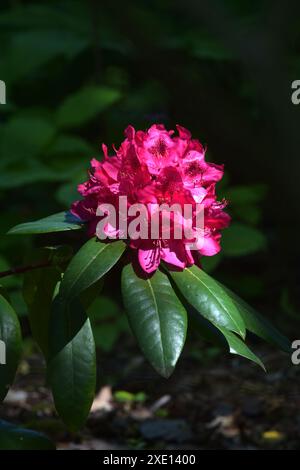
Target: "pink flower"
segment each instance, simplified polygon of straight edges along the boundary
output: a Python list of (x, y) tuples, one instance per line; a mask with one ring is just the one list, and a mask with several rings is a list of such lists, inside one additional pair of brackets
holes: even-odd
[[(159, 230), (158, 238), (152, 237), (148, 226), (148, 239), (128, 237), (129, 246), (137, 252), (139, 263), (145, 272), (150, 273), (157, 269), (161, 260), (182, 269), (197, 262), (199, 256), (212, 256), (220, 251), (221, 230), (229, 225), (230, 217), (223, 210), (227, 202), (218, 202), (215, 190), (216, 183), (221, 180), (224, 172), (223, 166), (205, 162), (205, 149), (198, 140), (192, 139), (190, 132), (181, 126), (177, 126), (178, 136), (174, 135), (174, 131), (167, 131), (163, 125), (153, 125), (146, 131), (137, 131), (130, 125), (125, 131), (125, 138), (119, 149), (115, 149), (115, 156), (108, 156), (107, 147), (103, 144), (104, 160), (100, 162), (95, 159), (91, 160), (91, 168), (88, 181), (78, 186), (82, 199), (72, 204), (71, 212), (88, 223), (90, 236), (95, 236), (97, 224), (103, 218), (97, 215), (97, 209), (103, 204), (111, 204), (118, 212), (120, 201), (119, 196), (126, 196), (128, 208), (138, 203), (145, 205), (149, 220), (158, 205), (165, 204), (170, 206), (174, 204), (183, 209), (188, 203), (192, 209), (190, 220), (186, 220), (180, 213), (172, 212), (170, 217), (172, 222), (168, 238), (163, 223)], [(191, 244), (195, 239), (178, 238), (175, 234), (176, 227), (190, 224), (193, 235), (196, 231), (197, 204), (202, 204), (204, 212), (204, 224), (201, 242), (196, 239), (196, 249), (191, 250)], [(117, 221), (115, 226), (110, 223), (105, 225), (104, 232), (108, 235), (122, 233)], [(160, 220), (164, 220), (167, 211), (163, 209), (159, 214)], [(123, 214), (129, 224), (133, 217)]]

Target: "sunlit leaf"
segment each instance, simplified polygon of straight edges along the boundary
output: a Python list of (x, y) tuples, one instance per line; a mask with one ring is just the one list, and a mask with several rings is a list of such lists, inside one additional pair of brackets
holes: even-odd
[(123, 269), (122, 276), (122, 290), (124, 302), (131, 327), (138, 341), (139, 345), (146, 357), (159, 374), (165, 377), (169, 377), (174, 369), (183, 347), (185, 341), (187, 325), (187, 317), (186, 312), (172, 288), (167, 276), (158, 270), (151, 277), (144, 279), (136, 274), (131, 264), (129, 264)]
[(228, 296), (224, 289), (211, 277), (201, 269), (194, 265), (181, 271), (169, 271), (172, 278), (181, 292), (188, 302), (206, 318), (212, 322), (216, 326), (224, 327), (237, 333), (243, 337), (245, 336), (245, 326), (242, 318), (232, 299)]
[(8, 234), (13, 235), (42, 234), (46, 233), (66, 231), (75, 230), (79, 230), (83, 228), (83, 224), (84, 222), (68, 212), (62, 212), (55, 214), (39, 220), (33, 222), (29, 222), (18, 225), (9, 230)]
[(108, 243), (102, 243), (99, 239), (93, 238), (83, 245), (76, 255), (72, 259), (65, 273), (61, 286), (60, 294), (63, 299), (68, 302), (75, 299), (82, 292), (99, 280), (114, 266), (122, 255), (127, 245), (121, 240)]

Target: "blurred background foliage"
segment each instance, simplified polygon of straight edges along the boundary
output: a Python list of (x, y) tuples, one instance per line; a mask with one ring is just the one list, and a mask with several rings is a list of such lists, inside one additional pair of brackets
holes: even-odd
[[(66, 209), (77, 196), (76, 185), (84, 180), (91, 157), (101, 158), (101, 142), (119, 144), (127, 124), (143, 129), (155, 122), (163, 122), (172, 129), (177, 122), (190, 129), (195, 137), (208, 145), (208, 159), (225, 164), (226, 174), (218, 193), (228, 200), (233, 223), (224, 233), (222, 254), (203, 260), (205, 268), (267, 314), (287, 333), (289, 320), (298, 321), (299, 255), (298, 229), (300, 110), (291, 103), (291, 81), (300, 78), (299, 46), (300, 6), (298, 1), (226, 0), (186, 0), (182, 2), (176, 0), (88, 1), (65, 0), (49, 1), (2, 0), (0, 8), (0, 79), (5, 81), (7, 89), (7, 104), (0, 107), (0, 199), (1, 209), (0, 271), (26, 262), (31, 256), (32, 249), (40, 244), (39, 239), (5, 237), (6, 230), (16, 224)], [(108, 352), (127, 328), (120, 314), (121, 306), (107, 287), (91, 308), (97, 345)], [(26, 307), (20, 292), (20, 277), (4, 278), (1, 283), (8, 291), (19, 315), (26, 315)]]

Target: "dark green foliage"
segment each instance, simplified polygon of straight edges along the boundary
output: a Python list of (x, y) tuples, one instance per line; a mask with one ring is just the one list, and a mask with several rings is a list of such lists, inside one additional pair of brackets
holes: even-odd
[[(76, 431), (84, 424), (93, 399), (96, 379), (95, 346), (107, 352), (129, 328), (118, 295), (122, 284), (124, 303), (130, 325), (144, 354), (157, 371), (166, 378), (172, 373), (185, 341), (188, 315), (193, 307), (202, 337), (262, 365), (244, 342), (247, 330), (289, 352), (289, 341), (234, 293), (206, 273), (216, 271), (216, 277), (238, 292), (276, 312), (278, 285), (289, 295), (286, 277), (296, 265), (298, 246), (291, 242), (294, 236), (299, 196), (299, 125), (287, 125), (294, 117), (289, 95), (289, 74), (295, 78), (300, 69), (295, 47), (289, 54), (289, 70), (284, 70), (285, 49), (298, 42), (298, 15), (291, 10), (290, 28), (276, 28), (275, 44), (281, 44), (280, 50), (270, 47), (270, 32), (259, 30), (263, 19), (270, 16), (271, 5), (255, 1), (187, 2), (150, 2), (135, 0), (124, 7), (124, 2), (85, 2), (74, 0), (49, 1), (3, 2), (0, 8), (0, 78), (7, 84), (7, 105), (0, 105), (0, 193), (1, 212), (0, 271), (28, 263), (27, 256), (39, 246), (46, 246), (53, 250), (49, 266), (26, 273), (22, 297), (20, 276), (4, 277), (0, 301), (0, 339), (7, 341), (7, 365), (0, 366), (0, 399), (4, 398), (15, 374), (21, 351), (21, 336), (18, 316), (28, 314), (33, 337), (47, 359), (48, 375), (58, 413), (71, 430)], [(85, 222), (73, 217), (69, 211), (71, 203), (78, 198), (77, 184), (85, 180), (90, 158), (102, 159), (101, 142), (120, 144), (124, 128), (129, 124), (142, 129), (155, 122), (162, 122), (171, 127), (179, 123), (191, 129), (195, 137), (208, 144), (208, 158), (217, 163), (225, 163), (226, 176), (218, 189), (220, 196), (228, 200), (233, 223), (223, 236), (223, 249), (217, 257), (203, 259), (203, 271), (196, 267), (184, 272), (158, 271), (148, 281), (137, 275), (130, 264), (123, 267), (125, 242), (105, 244), (87, 239)], [(0, 423), (0, 448), (52, 448), (50, 443), (36, 434)], [(112, 268), (117, 274), (108, 296), (101, 294), (104, 278)], [(272, 18), (287, 27), (278, 7)], [(267, 292), (276, 292), (274, 299), (267, 299)], [(9, 234), (29, 236), (3, 236), (15, 223)], [(61, 244), (67, 251), (55, 250)]]

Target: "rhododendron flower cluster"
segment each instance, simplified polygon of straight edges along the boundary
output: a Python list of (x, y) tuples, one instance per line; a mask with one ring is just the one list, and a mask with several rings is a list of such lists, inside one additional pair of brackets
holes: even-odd
[[(104, 161), (92, 159), (88, 182), (79, 185), (78, 190), (83, 198), (72, 205), (72, 213), (89, 224), (89, 235), (94, 236), (97, 232), (97, 225), (101, 219), (97, 208), (104, 204), (110, 204), (119, 212), (120, 198), (126, 196), (128, 208), (137, 203), (145, 205), (151, 219), (153, 208), (163, 204), (171, 205), (175, 204), (183, 209), (188, 204), (193, 208), (189, 223), (196, 235), (196, 228), (197, 205), (201, 204), (203, 208), (204, 222), (201, 239), (191, 240), (183, 236), (179, 239), (174, 235), (175, 216), (171, 216), (174, 223), (169, 237), (165, 237), (164, 228), (160, 229), (158, 238), (151, 238), (150, 221), (148, 238), (128, 238), (129, 246), (136, 251), (139, 262), (144, 271), (150, 273), (156, 270), (161, 260), (182, 269), (199, 261), (199, 257), (216, 255), (220, 250), (221, 229), (228, 226), (231, 217), (223, 211), (226, 201), (217, 202), (215, 186), (224, 174), (223, 166), (205, 162), (205, 149), (199, 141), (192, 138), (190, 132), (181, 126), (177, 126), (178, 135), (165, 129), (164, 125), (154, 125), (146, 131), (137, 131), (130, 125), (125, 131), (125, 138), (119, 149), (114, 148), (114, 155), (109, 157), (107, 148), (103, 143)], [(104, 231), (108, 237), (125, 238), (117, 222), (114, 227), (108, 222), (104, 227)], [(176, 222), (184, 226), (187, 222), (184, 217), (176, 217)], [(196, 240), (196, 244), (191, 250), (191, 242)]]

